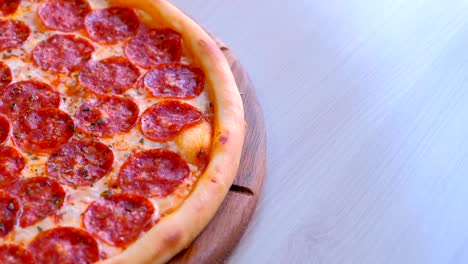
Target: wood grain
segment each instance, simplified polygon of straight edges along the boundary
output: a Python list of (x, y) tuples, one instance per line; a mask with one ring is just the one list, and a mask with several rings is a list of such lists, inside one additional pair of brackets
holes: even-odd
[(217, 41), (218, 45), (225, 55), (230, 65), (243, 100), (245, 111), (245, 117), (248, 125), (243, 152), (237, 177), (221, 207), (210, 223), (199, 237), (194, 241), (190, 247), (183, 251), (169, 263), (176, 264), (182, 263), (186, 264), (191, 263), (195, 264), (206, 263), (223, 263), (230, 254), (237, 244), (245, 231), (255, 209), (262, 185), (266, 170), (266, 132), (264, 123), (262, 110), (259, 104), (256, 96), (254, 87), (247, 74), (235, 56), (221, 41)]
[(290, 0), (240, 0), (230, 1), (208, 0), (171, 0), (224, 41), (233, 49), (252, 79), (264, 111), (268, 137), (268, 175), (254, 216), (240, 243), (226, 264), (262, 263), (275, 264), (291, 263), (298, 264), (468, 264), (468, 1), (464, 0), (375, 0)]

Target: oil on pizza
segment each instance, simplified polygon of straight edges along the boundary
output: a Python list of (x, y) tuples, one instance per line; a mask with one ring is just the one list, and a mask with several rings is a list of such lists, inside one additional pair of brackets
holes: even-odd
[(182, 36), (172, 29), (145, 23), (145, 14), (139, 10), (109, 5), (105, 0), (0, 0), (0, 263), (91, 263), (117, 255), (142, 236), (161, 219), (177, 209), (188, 195), (209, 161), (212, 132), (212, 109), (204, 72), (194, 62), (184, 47)]

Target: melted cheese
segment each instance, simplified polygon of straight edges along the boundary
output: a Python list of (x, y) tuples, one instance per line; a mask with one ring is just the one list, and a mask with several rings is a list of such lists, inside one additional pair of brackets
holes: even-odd
[[(112, 188), (117, 180), (120, 167), (132, 153), (155, 148), (164, 148), (179, 153), (189, 164), (192, 173), (179, 187), (175, 192), (165, 198), (150, 198), (155, 208), (154, 220), (163, 217), (178, 208), (190, 192), (191, 188), (196, 181), (201, 172), (196, 162), (196, 156), (202, 150), (210, 149), (211, 141), (211, 128), (209, 122), (204, 122), (185, 131), (174, 140), (162, 143), (154, 142), (144, 138), (137, 125), (129, 133), (117, 135), (111, 138), (96, 139), (111, 147), (115, 157), (112, 171), (90, 187), (82, 187), (74, 188), (63, 186), (67, 195), (62, 207), (56, 215), (47, 217), (36, 224), (23, 229), (17, 225), (14, 230), (1, 240), (15, 243), (25, 246), (41, 231), (59, 226), (69, 226), (83, 228), (81, 215), (92, 202), (100, 197), (101, 193)], [(59, 32), (46, 29), (41, 23), (36, 14), (38, 4), (33, 0), (23, 1), (18, 10), (11, 18), (23, 21), (31, 28), (31, 34), (27, 41), (19, 48), (0, 52), (0, 59), (11, 68), (14, 82), (25, 80), (35, 80), (48, 83), (57, 89), (62, 95), (60, 109), (73, 116), (77, 108), (84, 102), (86, 97), (91, 96), (78, 82), (76, 72), (68, 76), (43, 71), (31, 62), (31, 52), (38, 43)], [(28, 163), (21, 174), (22, 179), (37, 176), (47, 176), (45, 168), (48, 155), (33, 155), (26, 153), (22, 153)], [(123, 49), (123, 43), (112, 45), (100, 45), (92, 41), (81, 32), (77, 32), (76, 35), (86, 39), (95, 46), (92, 60), (98, 60), (115, 56), (124, 56)], [(159, 99), (150, 98), (144, 89), (131, 88), (123, 95), (131, 98), (139, 105), (140, 115), (147, 108), (157, 102)], [(193, 105), (206, 114), (210, 120), (212, 111), (209, 97), (206, 86), (204, 92), (195, 99), (184, 101)], [(108, 257), (118, 254), (122, 249), (110, 246), (96, 239), (102, 253)], [(91, 0), (90, 3), (93, 9), (102, 8), (109, 6), (105, 0)], [(181, 62), (190, 64), (190, 59), (184, 55)], [(77, 133), (74, 137), (79, 139), (84, 136)], [(10, 138), (5, 145), (13, 145)], [(142, 76), (147, 70), (140, 68)], [(138, 13), (144, 16), (143, 12)]]
[(200, 123), (183, 131), (175, 139), (176, 144), (179, 148), (181, 156), (186, 160), (192, 163), (197, 164), (200, 154), (206, 153), (209, 151), (211, 142), (212, 134), (210, 122), (204, 121)]

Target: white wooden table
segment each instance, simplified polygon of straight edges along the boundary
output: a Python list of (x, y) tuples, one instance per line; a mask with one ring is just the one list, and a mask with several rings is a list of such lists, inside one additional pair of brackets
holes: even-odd
[(268, 171), (263, 194), (251, 225), (229, 263), (468, 263), (468, 0), (414, 0), (228, 0), (173, 0), (174, 3), (227, 43), (238, 56), (251, 76), (264, 109), (268, 134)]

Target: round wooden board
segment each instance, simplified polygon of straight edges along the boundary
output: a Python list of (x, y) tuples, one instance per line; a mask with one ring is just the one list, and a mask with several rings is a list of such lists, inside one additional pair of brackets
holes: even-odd
[(210, 263), (224, 263), (238, 243), (247, 227), (255, 209), (266, 171), (266, 131), (261, 107), (256, 96), (254, 87), (248, 76), (248, 75), (232, 52), (221, 41), (217, 41), (218, 45), (223, 52), (229, 63), (236, 80), (237, 85), (243, 99), (246, 120), (248, 125), (240, 166), (237, 177), (223, 203), (214, 217), (206, 228), (191, 245), (191, 246), (174, 257), (169, 263), (173, 264), (186, 263), (195, 264)]

